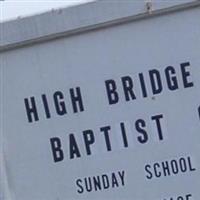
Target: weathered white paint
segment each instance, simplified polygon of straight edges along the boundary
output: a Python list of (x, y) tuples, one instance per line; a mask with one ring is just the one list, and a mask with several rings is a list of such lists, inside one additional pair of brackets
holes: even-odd
[[(2, 200), (91, 200), (99, 199), (142, 200), (161, 200), (191, 193), (194, 200), (199, 199), (200, 172), (200, 144), (200, 123), (198, 113), (200, 95), (199, 91), (200, 81), (200, 39), (200, 12), (199, 1), (187, 1), (154, 1), (152, 15), (147, 14), (144, 2), (140, 1), (131, 2), (101, 1), (68, 9), (22, 19), (1, 24), (1, 31), (0, 78), (1, 87), (0, 106), (1, 135), (0, 146), (1, 163), (0, 196)], [(75, 179), (104, 174), (108, 174), (125, 169), (126, 174), (124, 187), (117, 188), (82, 194), (78, 194)], [(165, 177), (146, 180), (144, 165), (190, 156), (192, 164), (196, 171)], [(69, 96), (69, 88), (81, 87), (85, 108), (84, 112), (74, 114), (72, 108)], [(134, 77), (134, 84), (138, 99), (126, 103), (120, 78), (128, 75)], [(162, 72), (163, 90), (161, 94), (152, 96), (148, 74), (149, 69), (156, 69)], [(104, 82), (107, 78), (116, 80), (120, 98), (120, 102), (115, 105), (108, 105)], [(173, 91), (168, 91), (163, 72), (164, 68), (171, 65), (176, 69), (180, 89)], [(49, 139), (56, 136), (62, 138), (62, 144), (65, 154), (65, 159), (60, 162), (54, 163)], [(24, 98), (35, 97), (40, 120), (31, 124), (27, 120)], [(52, 95), (57, 89), (64, 92), (68, 114), (61, 116), (56, 115)], [(137, 140), (138, 132), (134, 130), (134, 121), (141, 118), (146, 121), (150, 140), (145, 144), (139, 144)], [(68, 137), (70, 133), (75, 133), (83, 157), (76, 159), (69, 160), (69, 152)], [(86, 156), (82, 135), (82, 131), (87, 129), (94, 130), (96, 141), (92, 148), (92, 156)], [(115, 131), (111, 132), (112, 138), (113, 152), (106, 152), (104, 139), (98, 128), (105, 125), (111, 125)], [(190, 75), (188, 80), (194, 82), (194, 87), (184, 89), (179, 64), (184, 62), (190, 62)], [(161, 113), (165, 116), (162, 122), (164, 141), (158, 141), (156, 125), (150, 121), (150, 116)], [(144, 73), (144, 77), (147, 83), (148, 97), (142, 99), (137, 78), (137, 73)], [(121, 136), (118, 128), (120, 122), (125, 122), (129, 139), (129, 148), (123, 148)], [(43, 106), (40, 99), (41, 94), (46, 94), (52, 116), (49, 120), (45, 118)]]
[(197, 7), (200, 6), (200, 0), (184, 0), (162, 1), (153, 1), (153, 10), (150, 16), (147, 10), (145, 1), (126, 1), (128, 0), (122, 1), (118, 0), (114, 1), (100, 0), (95, 2), (86, 3), (82, 5), (72, 7), (64, 9), (60, 9), (43, 14), (11, 21), (3, 23), (0, 23), (1, 34), (0, 37), (0, 51), (38, 42), (40, 42), (65, 36), (79, 33), (90, 30), (94, 30), (98, 28), (109, 26), (135, 20), (141, 19), (146, 17), (148, 18), (152, 16), (173, 12), (193, 7)]

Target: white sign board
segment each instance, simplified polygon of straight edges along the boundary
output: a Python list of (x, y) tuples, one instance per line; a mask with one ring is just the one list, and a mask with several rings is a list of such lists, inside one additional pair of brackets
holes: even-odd
[(189, 10), (124, 24), (51, 41), (1, 53), (2, 102), (3, 108), (2, 125), (3, 136), (0, 142), (3, 147), (3, 185), (4, 200), (93, 200), (97, 199), (106, 200), (110, 199), (129, 200), (198, 200), (200, 195), (200, 56), (200, 9), (191, 9)]

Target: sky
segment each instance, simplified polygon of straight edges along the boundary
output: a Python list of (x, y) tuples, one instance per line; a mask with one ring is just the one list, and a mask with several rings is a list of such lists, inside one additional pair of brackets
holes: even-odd
[(14, 19), (20, 16), (22, 17), (44, 12), (50, 10), (54, 8), (58, 8), (70, 6), (90, 1), (92, 0), (0, 0), (0, 21), (5, 21), (9, 20)]

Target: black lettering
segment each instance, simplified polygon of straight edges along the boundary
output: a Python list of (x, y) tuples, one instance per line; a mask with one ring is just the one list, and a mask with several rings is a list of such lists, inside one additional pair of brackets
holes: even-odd
[(160, 167), (159, 163), (156, 163), (152, 166), (154, 166), (154, 171), (155, 175), (157, 178), (161, 177), (161, 172), (157, 170), (161, 169), (160, 168)]
[(104, 133), (104, 135), (106, 143), (107, 151), (111, 151), (111, 145), (109, 136), (109, 132), (111, 129), (111, 127), (109, 126), (104, 126), (106, 127), (102, 127), (101, 126), (100, 131)]
[(163, 117), (163, 115), (162, 114), (158, 115), (152, 116), (152, 118), (150, 119), (155, 120), (157, 128), (159, 139), (159, 140), (163, 140), (163, 135), (161, 125), (160, 119), (164, 118)]
[(162, 167), (164, 175), (165, 176), (170, 176), (170, 173), (168, 161), (164, 161), (166, 162), (162, 162)]
[(124, 123), (120, 123), (120, 124), (122, 135), (124, 147), (128, 147), (128, 142), (126, 134), (126, 131)]
[(84, 190), (81, 184), (82, 184), (82, 180), (81, 179), (77, 179), (76, 181), (76, 185), (80, 188), (76, 191), (80, 194), (84, 192)]
[(63, 115), (67, 113), (65, 104), (64, 100), (64, 96), (62, 92), (58, 91), (56, 92), (55, 92), (53, 96), (54, 100), (54, 102), (57, 114), (59, 115)]
[(176, 75), (173, 74), (177, 74), (176, 73), (175, 69), (171, 66), (169, 66), (165, 69), (165, 73), (168, 87), (170, 90), (174, 90), (178, 89), (178, 83)]
[(187, 170), (187, 166), (185, 158), (181, 158), (179, 159), (179, 163), (181, 171), (182, 172), (186, 172)]
[(108, 189), (109, 187), (109, 180), (107, 175), (105, 174), (103, 174), (102, 177), (102, 181), (104, 189)]
[(100, 178), (98, 175), (97, 177), (93, 177), (94, 187), (95, 191), (100, 190), (101, 190), (101, 183)]
[[(80, 112), (84, 111), (83, 101), (82, 100), (81, 91), (80, 87), (76, 87), (76, 89), (75, 91), (72, 87), (70, 90), (71, 99), (74, 113), (77, 113), (78, 112), (78, 108), (79, 106), (79, 110)], [(76, 90), (76, 95), (75, 93)]]
[(151, 166), (149, 165), (145, 165), (145, 170), (147, 173), (146, 178), (148, 179), (152, 179), (153, 177), (153, 175), (151, 171), (150, 172)]
[(91, 155), (91, 152), (90, 145), (94, 143), (95, 141), (94, 134), (92, 130), (85, 130), (84, 132), (83, 130), (83, 135), (86, 149), (87, 155)]
[(131, 78), (132, 77), (126, 76), (121, 78), (124, 92), (125, 96), (125, 100), (128, 101), (136, 99), (136, 97), (133, 91), (133, 82)]
[(189, 82), (188, 79), (189, 75), (190, 77), (190, 72), (186, 70), (186, 67), (190, 67), (190, 63), (188, 62), (184, 62), (186, 63), (181, 63), (180, 67), (181, 66), (182, 77), (183, 79), (183, 84), (185, 88), (192, 87), (194, 86), (193, 82)]
[(192, 171), (196, 171), (196, 167), (195, 169), (192, 165), (191, 158), (189, 157), (187, 157), (189, 166), (189, 170)]
[(145, 126), (146, 128), (146, 124), (144, 120), (140, 119), (138, 119), (135, 123), (135, 127), (138, 132), (141, 133), (141, 136), (138, 136), (137, 138), (139, 142), (143, 144), (147, 142), (148, 140), (148, 135), (144, 128)]
[(92, 191), (92, 187), (91, 178), (89, 177), (84, 179), (85, 181), (85, 185), (87, 192), (91, 192)]
[(173, 173), (176, 174), (179, 172), (178, 165), (176, 160), (171, 160), (171, 168)]
[(110, 105), (113, 104), (114, 104), (118, 103), (119, 99), (119, 98), (118, 94), (116, 90), (117, 88), (116, 84), (114, 80), (106, 80), (105, 82), (106, 88), (108, 99)]
[(191, 199), (189, 198), (193, 196), (191, 194), (187, 194), (186, 196), (186, 200), (187, 200)]
[(75, 155), (78, 159), (78, 157), (81, 157), (81, 155), (77, 144), (75, 138), (73, 134), (70, 134), (69, 137), (69, 144), (70, 150), (69, 148), (70, 154), (70, 159), (74, 159)]
[(49, 108), (47, 99), (45, 93), (44, 95), (43, 93), (42, 98), (43, 103), (46, 116), (46, 118), (50, 118), (51, 117)]
[(125, 177), (125, 171), (120, 172), (120, 170), (118, 173), (121, 180), (123, 187), (125, 184), (125, 179), (124, 181)]
[(115, 187), (119, 187), (119, 185), (117, 179), (115, 175), (115, 173), (112, 173), (111, 177), (112, 181), (112, 187), (114, 188)]
[(34, 97), (30, 97), (30, 105), (29, 102), (28, 98), (25, 98), (24, 101), (27, 114), (28, 120), (28, 122), (31, 122), (29, 123), (33, 122), (33, 120), (32, 116), (34, 117), (34, 121), (37, 121), (39, 120), (38, 114), (36, 106), (35, 99)]
[(62, 149), (61, 148), (61, 142), (60, 138), (56, 137), (54, 138), (50, 138), (50, 140), (53, 156), (54, 162), (58, 162), (63, 160), (64, 158), (64, 154)]
[(144, 79), (144, 77), (142, 73), (139, 73), (139, 78), (141, 86), (142, 92), (142, 94), (144, 98), (147, 97), (147, 91)]
[(161, 78), (160, 74), (158, 70), (154, 69), (155, 70), (149, 70), (149, 74), (151, 83), (152, 91), (154, 95), (157, 94), (161, 93), (162, 89), (162, 85)]

